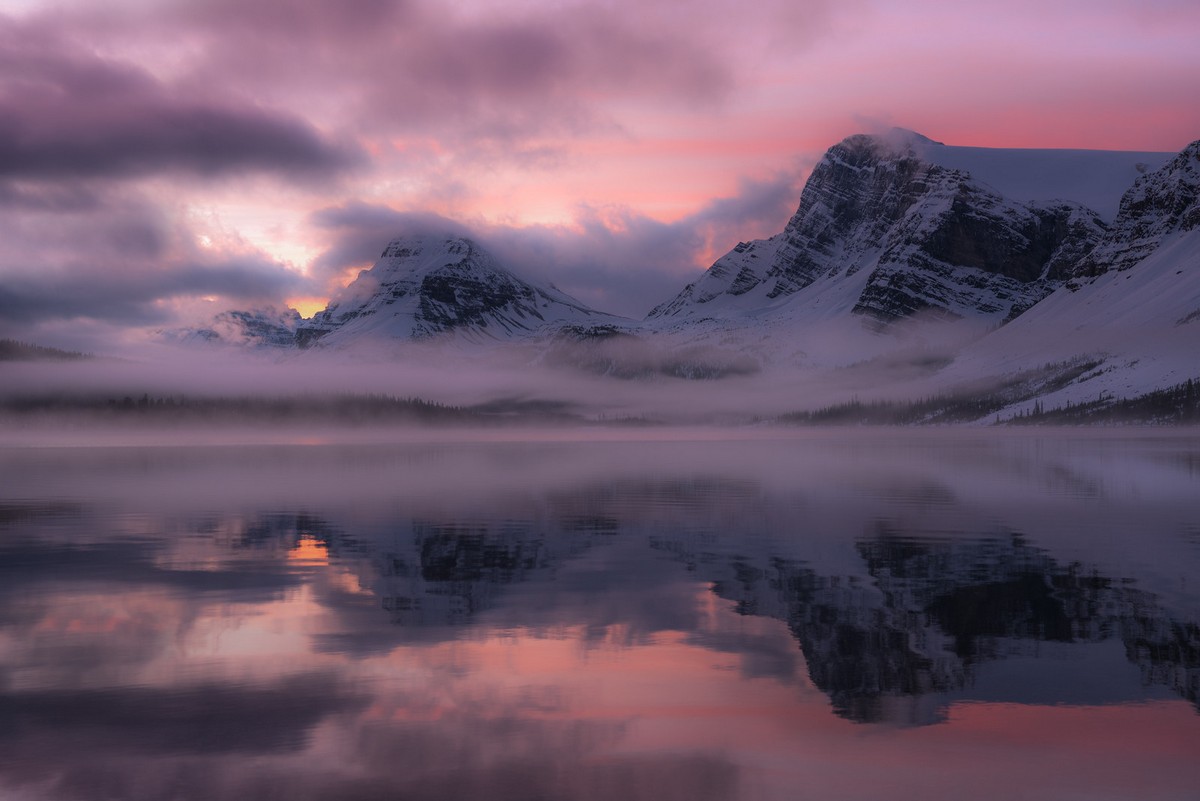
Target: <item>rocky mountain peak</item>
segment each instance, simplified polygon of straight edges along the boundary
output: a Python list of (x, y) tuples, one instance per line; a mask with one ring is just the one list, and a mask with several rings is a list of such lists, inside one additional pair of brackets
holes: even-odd
[(556, 324), (583, 324), (614, 319), (588, 308), (548, 284), (535, 283), (514, 275), (473, 239), (454, 234), (434, 233), (402, 236), (388, 242), (375, 266), (363, 272), (319, 313), (299, 329), (296, 336), (300, 345), (341, 345), (362, 337), (397, 340), (424, 339), (452, 332), (485, 339), (501, 339), (525, 335)]
[(857, 282), (852, 312), (888, 322), (927, 310), (942, 316), (980, 316), (1007, 319), (1027, 308), (1054, 288), (1053, 282), (1098, 241), (1104, 226), (1095, 213), (1071, 203), (1035, 204), (1007, 199), (963, 170), (940, 166), (924, 154), (942, 145), (911, 131), (897, 129), (884, 135), (854, 135), (831, 147), (814, 168), (802, 192), (799, 207), (781, 234), (766, 240), (740, 244), (680, 295), (650, 313), (654, 317), (710, 315), (722, 306), (739, 309), (774, 307), (814, 286), (836, 281)]
[(1119, 221), (1137, 217), (1152, 225), (1163, 233), (1192, 230), (1200, 226), (1200, 139), (1185, 148), (1161, 169), (1139, 178), (1122, 199)]
[(1081, 277), (1095, 277), (1112, 270), (1121, 271), (1129, 269), (1154, 252), (1168, 235), (1200, 228), (1200, 141), (1195, 141), (1161, 168), (1139, 177), (1121, 199), (1118, 215), (1105, 237), (1075, 268), (1074, 275)]
[(827, 156), (831, 153), (854, 154), (860, 157), (882, 159), (894, 159), (909, 156), (917, 157), (931, 146), (945, 146), (941, 143), (912, 130), (894, 127), (886, 131), (855, 134), (847, 137), (827, 151)]

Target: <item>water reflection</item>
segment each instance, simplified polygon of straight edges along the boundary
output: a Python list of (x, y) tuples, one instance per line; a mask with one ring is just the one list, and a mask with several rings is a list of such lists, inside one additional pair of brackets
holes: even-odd
[[(1161, 606), (1153, 593), (1140, 589), (1133, 580), (1105, 576), (1076, 562), (1063, 566), (1016, 535), (955, 541), (921, 541), (893, 530), (858, 542), (857, 546), (872, 582), (818, 575), (801, 564), (777, 563), (769, 571), (739, 570), (739, 581), (716, 585), (717, 593), (737, 601), (739, 611), (754, 615), (764, 608), (777, 608), (805, 654), (813, 682), (830, 696), (836, 713), (859, 722), (930, 723), (945, 719), (948, 702), (989, 697), (978, 685), (979, 674), (991, 661), (1041, 658), (1043, 676), (1024, 674), (1024, 692), (1006, 700), (1099, 704), (1157, 695), (1156, 686), (1164, 687), (1196, 704), (1200, 685), (1200, 631), (1195, 616), (1181, 619)], [(1139, 668), (1141, 684), (1123, 688), (1104, 681), (1072, 685), (1051, 674), (1087, 668), (1064, 650), (1046, 650), (1045, 643), (1092, 645), (1112, 639), (1121, 642), (1126, 657)], [(1069, 697), (1046, 694), (1046, 690), (1069, 691)], [(763, 594), (781, 596), (764, 604)]]
[[(1158, 439), (895, 440), (860, 437), (768, 442), (566, 443), (318, 448), (9, 450), (0, 456), (0, 795), (33, 799), (164, 798), (786, 798), (803, 785), (819, 797), (1001, 797), (1054, 798), (1127, 782), (1144, 798), (1187, 798), (1200, 774), (1187, 745), (1200, 735), (1200, 610), (1196, 444)], [(1039, 773), (1034, 753), (1073, 760), (1065, 774)], [(1119, 769), (1111, 764), (1110, 741), (1119, 730), (1125, 751)], [(885, 776), (862, 765), (895, 765)]]

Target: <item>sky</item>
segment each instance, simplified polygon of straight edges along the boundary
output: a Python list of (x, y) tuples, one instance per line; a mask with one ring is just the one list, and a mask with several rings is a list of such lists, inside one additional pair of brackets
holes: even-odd
[(750, 6), (730, 0), (508, 0), (255, 0), (0, 0), (0, 337), (100, 352), (207, 319), (223, 309), (290, 304), (308, 316), (377, 257), (389, 239), (411, 230), (466, 229), (520, 275), (543, 278), (598, 309), (638, 317), (675, 294), (736, 242), (778, 233), (796, 207), (805, 176), (826, 148), (850, 134), (901, 126), (956, 146), (1178, 150), (1200, 136), (1200, 5), (1191, 0), (1013, 0), (967, 3), (932, 0), (763, 0)]

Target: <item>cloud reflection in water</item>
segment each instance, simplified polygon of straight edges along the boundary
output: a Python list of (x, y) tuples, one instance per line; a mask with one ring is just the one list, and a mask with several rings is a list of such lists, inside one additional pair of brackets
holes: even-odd
[[(800, 781), (829, 797), (866, 795), (896, 785), (928, 798), (951, 792), (945, 775), (1004, 776), (995, 791), (1050, 798), (1063, 788), (1037, 772), (1010, 772), (1043, 721), (1072, 739), (1040, 747), (1078, 752), (1080, 767), (1065, 779), (1077, 792), (1098, 786), (1110, 727), (1143, 727), (1118, 776), (1159, 798), (1179, 797), (1198, 778), (1194, 763), (1163, 737), (1195, 738), (1200, 667), (1200, 604), (1185, 578), (1195, 572), (1196, 478), (1162, 441), (1112, 447), (1088, 442), (870, 442), (821, 437), (780, 443), (576, 443), (318, 448), (5, 451), (0, 462), (7, 489), (0, 521), (0, 784), (20, 798), (632, 798), (786, 798)], [(958, 765), (939, 779), (927, 769), (950, 741), (963, 751)], [(853, 765), (902, 764), (886, 776)], [(892, 733), (863, 740), (864, 722)], [(997, 725), (1017, 739), (997, 749)]]

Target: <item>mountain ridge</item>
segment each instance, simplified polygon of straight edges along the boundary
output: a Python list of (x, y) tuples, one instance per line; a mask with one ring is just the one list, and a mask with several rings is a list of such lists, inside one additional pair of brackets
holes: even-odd
[(798, 208), (781, 233), (766, 240), (740, 243), (680, 294), (650, 311), (649, 318), (720, 315), (745, 311), (749, 306), (782, 308), (778, 299), (799, 294), (822, 278), (851, 277), (864, 268), (870, 272), (850, 310), (886, 322), (922, 312), (948, 317), (979, 316), (1009, 320), (1047, 294), (1099, 240), (1107, 226), (1094, 211), (1068, 201), (1042, 204), (1008, 200), (964, 170), (944, 167), (923, 157), (922, 152), (941, 145), (912, 132), (897, 131), (888, 137), (855, 134), (830, 148), (813, 171), (804, 188)]
[[(1154, 391), (1200, 373), (1200, 141), (1175, 154), (1160, 154), (1157, 169), (1143, 159), (1154, 155), (1065, 150), (1068, 161), (1112, 171), (1068, 190), (1067, 195), (1116, 185), (1113, 176), (1134, 176), (1109, 219), (1070, 197), (1048, 200), (1013, 199), (999, 192), (990, 169), (1019, 162), (1019, 152), (996, 155), (977, 176), (966, 168), (981, 149), (955, 149), (909, 131), (884, 136), (854, 135), (831, 147), (806, 183), (797, 209), (779, 235), (738, 244), (694, 281), (639, 322), (592, 309), (546, 283), (521, 279), (472, 239), (450, 234), (422, 234), (392, 239), (377, 261), (308, 321), (289, 311), (226, 312), (221, 321), (234, 334), (201, 337), (277, 349), (351, 351), (372, 343), (455, 342), (463, 356), (488, 344), (519, 344), (514, 363), (628, 379), (735, 380), (784, 368), (805, 371), (806, 381), (867, 393), (938, 393), (994, 384), (1044, 365), (1094, 364), (1096, 368), (1045, 382), (1045, 391), (1059, 400)], [(1030, 151), (1036, 165), (1044, 166), (1049, 151)], [(885, 382), (862, 383), (877, 368)]]

